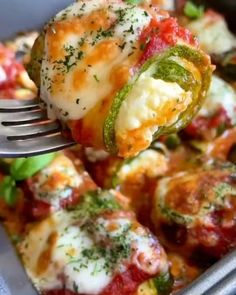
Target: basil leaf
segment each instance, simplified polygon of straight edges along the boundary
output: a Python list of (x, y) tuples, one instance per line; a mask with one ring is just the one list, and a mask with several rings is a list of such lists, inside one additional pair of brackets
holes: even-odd
[(11, 176), (8, 176), (4, 177), (0, 184), (0, 197), (3, 198), (8, 205), (12, 206), (15, 204), (17, 196), (17, 190), (15, 181)]
[(23, 180), (34, 175), (36, 173), (48, 165), (53, 159), (55, 155), (55, 153), (49, 153), (51, 154), (47, 154), (26, 158), (19, 158), (15, 160), (12, 164), (10, 169), (10, 173), (14, 180), (18, 181)]
[(190, 18), (192, 19), (196, 19), (201, 17), (202, 15), (203, 17), (204, 10), (204, 6), (198, 6), (196, 5), (190, 1), (188, 1), (185, 6), (184, 9), (184, 14)]

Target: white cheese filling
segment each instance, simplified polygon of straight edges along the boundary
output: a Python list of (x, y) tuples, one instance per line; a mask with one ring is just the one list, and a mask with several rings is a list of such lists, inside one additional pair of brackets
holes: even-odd
[[(146, 77), (144, 72), (134, 85), (134, 86), (122, 104), (115, 124), (116, 135), (122, 138), (126, 138), (127, 132), (141, 128), (146, 125), (149, 127), (143, 130), (143, 137), (151, 143), (153, 134), (157, 131), (160, 126), (167, 126), (173, 124), (178, 120), (180, 113), (186, 110), (192, 99), (191, 96), (191, 92), (187, 92), (180, 87), (176, 82), (168, 82), (150, 77)], [(181, 106), (180, 111), (179, 109), (180, 104)], [(177, 113), (176, 110), (179, 110)]]

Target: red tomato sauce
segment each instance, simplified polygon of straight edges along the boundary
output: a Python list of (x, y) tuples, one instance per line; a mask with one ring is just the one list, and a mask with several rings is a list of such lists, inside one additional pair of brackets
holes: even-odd
[[(100, 293), (97, 295), (133, 295), (137, 289), (140, 284), (149, 278), (149, 275), (145, 273), (132, 264), (126, 271), (120, 274), (116, 275), (110, 284)], [(85, 295), (81, 293), (76, 293), (68, 290), (53, 290), (51, 291), (43, 292), (43, 295)]]
[[(53, 208), (50, 204), (50, 203), (44, 201), (38, 200), (34, 197), (34, 192), (29, 189), (32, 185), (33, 179), (29, 179), (22, 184), (22, 188), (27, 200), (25, 206), (25, 211), (27, 215), (30, 219), (34, 219), (43, 218), (49, 215), (51, 211), (56, 211), (57, 209), (58, 208)], [(79, 202), (81, 195), (82, 195), (88, 191), (94, 190), (98, 187), (96, 185), (89, 176), (88, 174), (82, 175), (83, 179), (81, 184), (78, 188), (74, 188), (71, 195), (67, 198), (63, 199), (60, 200), (60, 208), (64, 208), (64, 209), (75, 205)]]
[(214, 138), (216, 134), (219, 127), (224, 125), (226, 129), (232, 127), (231, 121), (227, 114), (227, 113), (224, 108), (220, 108), (212, 117), (198, 116), (184, 129), (184, 133), (190, 137), (196, 139), (206, 139), (208, 140)]
[(196, 39), (188, 29), (179, 26), (176, 18), (171, 17), (166, 19), (159, 21), (152, 19), (149, 26), (144, 29), (140, 37), (141, 44), (143, 44), (144, 50), (143, 54), (140, 60), (140, 64), (142, 64), (148, 59), (156, 54), (160, 53), (165, 49), (169, 47), (177, 45), (178, 40), (182, 40), (188, 44), (195, 46), (198, 46), (198, 43)]

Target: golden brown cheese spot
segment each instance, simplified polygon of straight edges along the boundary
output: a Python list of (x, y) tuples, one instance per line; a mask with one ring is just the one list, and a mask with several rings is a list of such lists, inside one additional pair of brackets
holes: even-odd
[(46, 271), (47, 271), (48, 268), (51, 262), (51, 258), (53, 251), (54, 247), (56, 244), (57, 238), (58, 236), (56, 232), (52, 232), (48, 238), (47, 243), (47, 247), (39, 256), (36, 268), (36, 272), (39, 276), (40, 275)]
[(117, 44), (118, 44), (119, 40), (113, 39), (111, 40), (105, 40), (101, 42), (97, 45), (95, 47), (92, 51), (90, 55), (86, 58), (85, 57), (85, 62), (90, 65), (93, 65), (97, 63), (104, 62), (104, 61), (107, 62), (111, 61), (115, 58), (120, 54), (120, 50)]
[(108, 29), (112, 24), (114, 21), (115, 20), (111, 17), (106, 9), (100, 9), (102, 10), (93, 11), (87, 16), (82, 17), (83, 25), (86, 26), (86, 31), (90, 30), (94, 31), (98, 30), (102, 28), (104, 30)]
[(87, 72), (86, 72), (83, 70), (75, 70), (73, 74), (73, 78), (72, 85), (75, 90), (77, 90), (81, 89), (85, 87), (87, 83)]
[(130, 69), (129, 65), (120, 65), (116, 67), (115, 67), (112, 72), (110, 76), (110, 82), (115, 86), (113, 87), (119, 89), (121, 88), (126, 84), (130, 77)]
[(166, 202), (170, 208), (172, 208), (183, 214), (190, 214), (194, 215), (198, 213), (202, 206), (204, 202), (214, 202), (215, 198), (216, 198), (214, 188), (216, 186), (220, 183), (226, 179), (226, 173), (219, 171), (215, 170), (212, 172), (204, 172), (197, 174), (185, 177), (180, 177), (172, 179), (169, 184), (168, 192), (165, 198)]
[(200, 197), (201, 199), (201, 195), (196, 192), (196, 190), (200, 184), (197, 178), (196, 177), (192, 177), (183, 181), (179, 178), (174, 179), (170, 182), (169, 187), (168, 193), (166, 197), (166, 203), (167, 203), (169, 207), (173, 208), (184, 214), (197, 214), (200, 208), (201, 202)]
[(95, 31), (99, 29), (105, 30), (109, 28), (112, 22), (112, 21), (108, 16), (106, 10), (101, 10), (90, 13), (88, 16), (84, 16), (80, 18), (76, 18), (55, 22), (47, 29), (47, 38), (48, 52), (51, 59), (54, 60), (63, 58), (65, 54), (64, 50), (61, 46), (67, 38), (69, 34), (75, 34), (82, 37), (86, 33), (84, 32)]
[(55, 74), (54, 75), (52, 79), (51, 88), (51, 92), (52, 94), (56, 94), (57, 92), (61, 92), (63, 91), (65, 87), (64, 82), (64, 78), (63, 74), (62, 74), (58, 72)]

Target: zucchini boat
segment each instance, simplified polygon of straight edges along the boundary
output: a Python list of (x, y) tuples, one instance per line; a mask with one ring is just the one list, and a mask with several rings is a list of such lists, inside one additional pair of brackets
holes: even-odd
[(80, 159), (74, 157), (68, 150), (63, 153), (56, 153), (54, 160), (37, 173), (25, 180), (21, 186), (23, 190), (25, 198), (25, 208), (26, 214), (34, 219), (43, 218), (60, 209), (75, 206), (79, 201), (81, 195), (88, 191), (95, 190), (97, 187), (87, 172), (84, 170), (83, 165)]
[(169, 16), (167, 12), (160, 11), (158, 7), (144, 1), (137, 5), (133, 5), (121, 0), (111, 1), (80, 0), (74, 3), (64, 10), (60, 12), (47, 24), (34, 45), (29, 70), (31, 76), (40, 89), (40, 97), (44, 102), (50, 118), (58, 118), (68, 127), (74, 140), (84, 145), (106, 150), (112, 154), (116, 154), (122, 157), (130, 157), (147, 148), (155, 138), (163, 134), (175, 132), (184, 127), (198, 111), (204, 100), (211, 80), (212, 67), (209, 57), (198, 48), (197, 42), (188, 30), (179, 26), (176, 19)]
[(205, 101), (202, 107), (196, 116), (188, 126), (184, 130), (184, 134), (188, 136), (189, 139), (197, 139), (209, 141), (213, 140), (220, 135), (227, 129), (232, 128), (236, 123), (236, 93), (233, 87), (228, 83), (219, 77), (213, 75), (211, 84)]
[(160, 180), (157, 185), (154, 199), (153, 214), (152, 216), (158, 232), (162, 238), (162, 243), (170, 248), (176, 250), (184, 256), (193, 257), (197, 254), (201, 253), (206, 255), (206, 262), (209, 258), (218, 259), (236, 246), (236, 236), (235, 207), (236, 189), (235, 176), (236, 166), (230, 163), (211, 159), (207, 161), (204, 159), (205, 163), (193, 170), (180, 172)]
[(216, 63), (220, 71), (228, 77), (235, 81), (236, 77), (236, 38), (234, 34), (230, 31), (225, 20), (223, 16), (216, 12), (212, 10), (207, 10), (199, 19), (195, 20), (189, 22), (187, 26), (197, 37), (203, 50), (210, 54), (214, 63)]
[(81, 197), (79, 204), (69, 211), (58, 211), (42, 221), (30, 226), (28, 231), (22, 241), (18, 244), (23, 262), (30, 277), (38, 290), (45, 295), (53, 294), (114, 295), (130, 295), (153, 294), (142, 292), (160, 290), (159, 295), (170, 292), (171, 286), (171, 278), (169, 274), (169, 265), (166, 254), (157, 240), (148, 229), (138, 223), (132, 212), (128, 210), (127, 199), (119, 193), (112, 190), (106, 191), (98, 190), (93, 192), (88, 192)]

